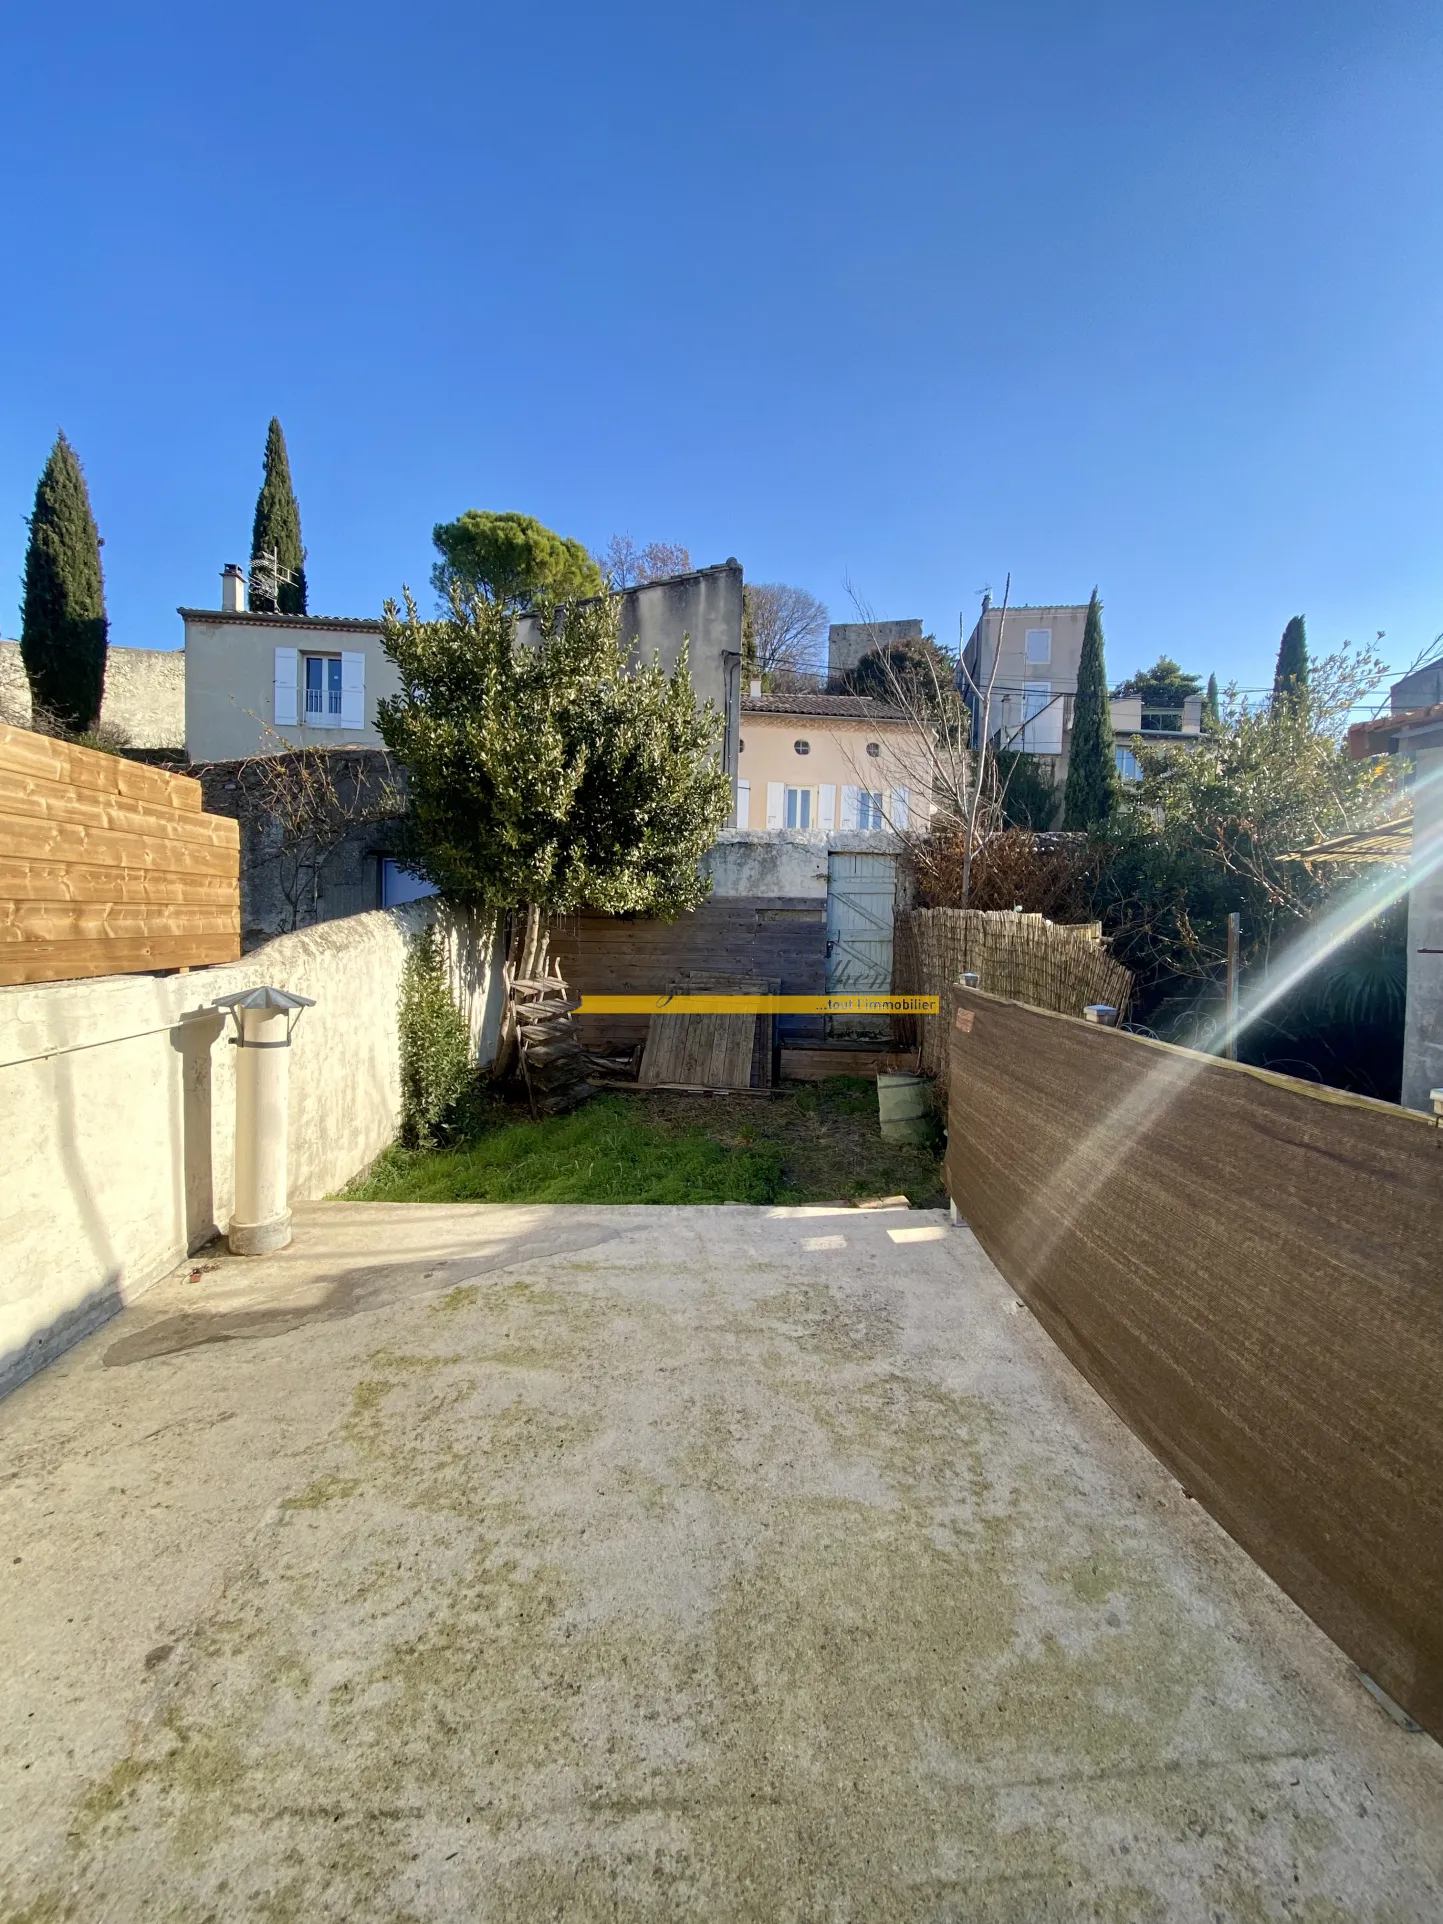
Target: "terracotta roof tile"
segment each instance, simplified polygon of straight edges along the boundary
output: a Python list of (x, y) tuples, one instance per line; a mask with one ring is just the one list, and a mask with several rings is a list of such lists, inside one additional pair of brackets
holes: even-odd
[(804, 694), (800, 693), (742, 697), (742, 713), (748, 714), (879, 722), (906, 723), (908, 718), (903, 709), (870, 697)]

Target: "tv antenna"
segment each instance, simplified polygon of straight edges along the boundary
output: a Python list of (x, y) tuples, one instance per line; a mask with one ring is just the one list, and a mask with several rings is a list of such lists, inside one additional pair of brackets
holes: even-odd
[(273, 547), (252, 556), (248, 584), (250, 604), (253, 609), (259, 599), (278, 606), (280, 587), (296, 585), (296, 572), (280, 567), (277, 549)]

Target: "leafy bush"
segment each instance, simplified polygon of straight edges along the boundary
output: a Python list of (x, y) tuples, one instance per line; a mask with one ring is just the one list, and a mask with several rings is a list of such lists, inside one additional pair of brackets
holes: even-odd
[(414, 1149), (446, 1140), (457, 1105), (473, 1080), (468, 1026), (454, 1003), (435, 929), (428, 925), (415, 938), (404, 965), (398, 1013), (401, 1066), (401, 1103), (400, 1142)]

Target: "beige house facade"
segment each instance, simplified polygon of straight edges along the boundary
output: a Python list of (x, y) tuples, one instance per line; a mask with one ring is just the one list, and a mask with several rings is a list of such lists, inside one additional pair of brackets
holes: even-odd
[(875, 830), (924, 830), (932, 812), (930, 760), (915, 731), (897, 709), (867, 697), (756, 694), (742, 698), (736, 826), (740, 829), (818, 834)]
[(251, 613), (235, 606), (218, 610), (180, 609), (185, 629), (185, 734), (187, 754), (191, 762), (240, 761), (255, 755), (308, 747), (382, 747), (375, 717), (379, 700), (400, 690), (397, 672), (381, 647), (381, 624), (372, 620)]

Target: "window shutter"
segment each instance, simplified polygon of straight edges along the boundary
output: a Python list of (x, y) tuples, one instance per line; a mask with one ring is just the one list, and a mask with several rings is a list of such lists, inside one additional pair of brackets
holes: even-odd
[(858, 826), (860, 788), (856, 785), (844, 785), (842, 792), (842, 813), (841, 826), (844, 831), (855, 831)]
[(766, 829), (779, 829), (783, 826), (785, 785), (779, 782), (768, 782), (767, 787), (766, 820)]
[(363, 729), (366, 723), (365, 706), (365, 655), (359, 652), (343, 652), (341, 657), (342, 675), (342, 699), (340, 726), (349, 729)]
[(740, 780), (737, 785), (736, 822), (737, 829), (747, 829), (749, 825), (750, 799), (750, 783), (746, 780)]
[(898, 831), (906, 831), (908, 827), (910, 790), (907, 786), (901, 786), (891, 790), (891, 827)]
[(1064, 702), (1060, 695), (1054, 699), (1051, 684), (1037, 684), (1027, 691), (1034, 720), (1030, 720), (1026, 733), (1027, 748), (1034, 753), (1055, 755), (1061, 753), (1064, 712)]
[(822, 783), (819, 787), (818, 829), (823, 832), (832, 832), (836, 826), (836, 785)]
[(274, 652), (274, 691), (273, 718), (277, 726), (296, 725), (298, 721), (297, 701), (298, 651), (294, 648), (275, 647)]

